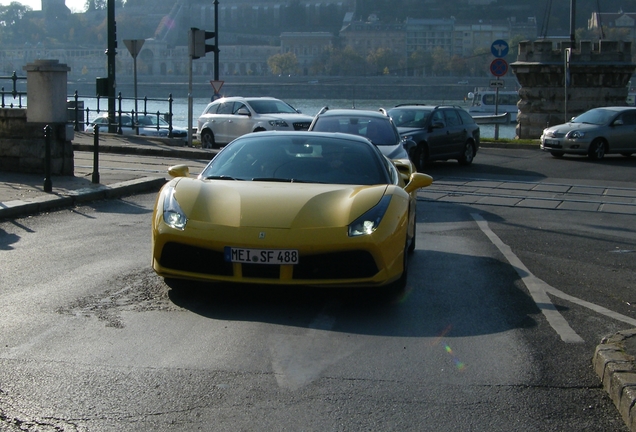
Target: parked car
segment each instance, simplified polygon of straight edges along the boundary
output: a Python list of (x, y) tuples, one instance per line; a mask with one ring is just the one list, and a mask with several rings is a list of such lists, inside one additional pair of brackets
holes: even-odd
[(219, 99), (207, 105), (197, 122), (197, 134), (204, 148), (217, 148), (247, 133), (271, 130), (303, 131), (308, 129), (313, 117), (301, 113), (286, 102), (270, 97), (229, 97)]
[(169, 173), (173, 178), (160, 191), (152, 216), (152, 266), (156, 273), (166, 278), (259, 284), (295, 285), (337, 287), (374, 287), (387, 286), (399, 290), (405, 287), (408, 265), (408, 253), (415, 248), (416, 195), (418, 189), (432, 183), (431, 177), (415, 172), (405, 181), (394, 164), (365, 138), (346, 134), (269, 131), (241, 136), (223, 148), (196, 178), (191, 178), (186, 165), (171, 166)]
[(480, 145), (480, 129), (468, 112), (458, 106), (444, 105), (398, 105), (387, 112), (392, 118), (401, 136), (416, 143), (415, 164), (420, 172), (428, 161), (439, 160), (457, 159), (460, 165), (471, 165)]
[[(169, 133), (169, 123), (164, 119), (157, 115), (138, 115), (138, 123), (139, 131), (138, 135), (143, 136), (168, 137)], [(121, 131), (122, 135), (137, 135), (137, 129), (134, 124), (133, 119), (131, 114), (122, 114), (121, 119)], [(109, 118), (107, 113), (98, 115), (87, 127), (86, 131), (90, 133), (94, 132), (94, 126), (98, 124), (100, 132), (107, 132), (109, 125)], [(173, 138), (180, 139), (187, 142), (187, 129), (173, 126), (172, 133)], [(119, 128), (119, 115), (112, 123)]]
[[(383, 108), (377, 111), (350, 109), (335, 109), (331, 110), (325, 106), (315, 117), (308, 131), (325, 132), (338, 132), (363, 136), (375, 144), (382, 153), (390, 159), (411, 161), (414, 154), (415, 143), (407, 139), (402, 139), (392, 120)], [(412, 169), (415, 171), (415, 164)]]
[(574, 118), (569, 122), (544, 129), (540, 138), (542, 150), (549, 152), (555, 157), (562, 157), (566, 154), (586, 155), (593, 160), (600, 160), (607, 154), (621, 154), (626, 157), (636, 153), (636, 108), (625, 106), (610, 107), (594, 108)]

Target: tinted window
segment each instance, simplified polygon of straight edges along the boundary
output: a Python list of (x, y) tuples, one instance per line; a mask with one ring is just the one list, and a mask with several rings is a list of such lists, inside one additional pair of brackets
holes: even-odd
[(213, 103), (208, 106), (205, 111), (204, 114), (213, 114), (217, 113), (217, 110), (220, 104), (221, 103)]
[(219, 114), (232, 114), (233, 110), (234, 102), (226, 102), (221, 104), (220, 104), (216, 113)]
[(397, 108), (389, 111), (389, 113), (394, 122), (397, 127), (407, 127), (422, 128), (426, 126), (430, 112), (429, 110), (419, 109), (403, 109)]
[(444, 114), (446, 121), (446, 125), (450, 127), (459, 126), (461, 123), (460, 119), (456, 111), (454, 110), (444, 110)]
[(441, 123), (445, 123), (444, 117), (442, 112), (440, 111), (435, 111), (433, 114), (432, 121), (435, 122)]
[(366, 137), (372, 142), (377, 145), (394, 145), (399, 141), (399, 137), (389, 118), (348, 117), (319, 117), (313, 128), (314, 131), (329, 132), (338, 132), (358, 135)]
[(297, 114), (296, 110), (285, 102), (278, 100), (250, 100), (249, 103), (255, 112), (261, 114), (284, 113), (288, 113)]
[(249, 111), (249, 110), (246, 106), (246, 105), (242, 103), (236, 102), (234, 105), (233, 109), (232, 114), (237, 114), (238, 112), (241, 108), (246, 108), (244, 109)]
[(619, 119), (622, 119), (624, 125), (635, 125), (636, 123), (636, 111), (628, 111), (619, 116)]
[(461, 120), (462, 120), (463, 124), (473, 124), (475, 123), (474, 120), (471, 115), (467, 112), (463, 110), (459, 110), (457, 111), (460, 116)]

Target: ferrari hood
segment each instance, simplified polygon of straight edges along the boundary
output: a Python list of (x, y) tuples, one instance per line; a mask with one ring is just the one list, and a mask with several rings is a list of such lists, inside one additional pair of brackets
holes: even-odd
[(221, 180), (203, 180), (188, 178), (174, 179), (176, 200), (189, 219), (217, 225), (237, 227), (301, 228), (345, 226), (378, 203), (387, 189), (387, 185), (366, 186), (344, 185), (287, 183)]

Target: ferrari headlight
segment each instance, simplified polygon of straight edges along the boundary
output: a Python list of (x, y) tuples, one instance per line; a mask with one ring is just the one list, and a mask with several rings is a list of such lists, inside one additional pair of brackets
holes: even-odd
[(177, 201), (175, 195), (175, 190), (173, 186), (167, 188), (164, 196), (163, 207), (163, 217), (164, 221), (169, 227), (183, 231), (187, 223), (187, 218)]
[(287, 122), (283, 120), (270, 120), (269, 123), (272, 127), (282, 127), (287, 128), (288, 126)]
[(391, 195), (385, 195), (377, 205), (376, 205), (354, 221), (349, 226), (348, 235), (352, 237), (371, 234), (376, 230), (385, 214), (391, 200)]
[(576, 130), (577, 131), (572, 131), (567, 134), (566, 137), (566, 138), (573, 139), (579, 139), (584, 137), (585, 136), (585, 132), (580, 131)]

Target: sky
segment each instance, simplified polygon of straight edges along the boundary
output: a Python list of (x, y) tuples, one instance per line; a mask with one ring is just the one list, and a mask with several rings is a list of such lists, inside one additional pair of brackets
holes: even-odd
[[(9, 5), (13, 1), (17, 1), (17, 2), (30, 7), (34, 10), (41, 10), (41, 0), (0, 0), (0, 5)], [(65, 3), (68, 8), (73, 12), (80, 12), (84, 11), (85, 7), (86, 0), (66, 0)]]

